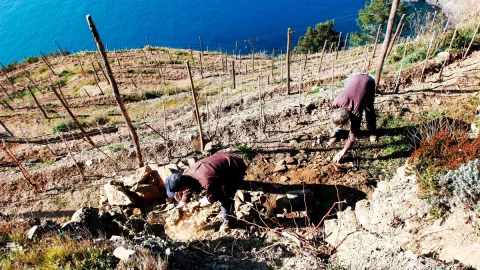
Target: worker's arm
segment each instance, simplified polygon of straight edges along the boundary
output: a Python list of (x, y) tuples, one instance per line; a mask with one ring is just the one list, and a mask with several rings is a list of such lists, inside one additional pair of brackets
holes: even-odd
[(348, 151), (358, 135), (360, 130), (361, 120), (361, 118), (351, 114), (350, 119), (351, 127), (348, 138), (343, 149), (337, 153), (333, 160), (333, 161), (338, 163), (340, 160)]

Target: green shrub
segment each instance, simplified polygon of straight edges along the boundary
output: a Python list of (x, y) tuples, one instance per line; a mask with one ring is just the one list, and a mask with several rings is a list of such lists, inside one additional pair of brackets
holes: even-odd
[(24, 61), (25, 62), (31, 64), (35, 63), (39, 61), (39, 58), (35, 56), (29, 56), (31, 57), (27, 57)]
[(138, 102), (142, 100), (142, 96), (138, 94), (134, 93), (135, 94), (129, 94), (123, 95), (123, 98), (124, 102)]
[[(53, 128), (52, 129), (52, 134), (55, 134), (59, 132), (66, 132), (75, 130), (79, 129), (78, 125), (72, 120), (67, 120), (64, 122), (62, 122), (58, 124)], [(86, 127), (86, 125), (82, 123), (81, 124), (82, 128)]]
[(148, 91), (144, 93), (145, 100), (146, 99), (154, 99), (159, 98), (164, 94), (160, 91)]

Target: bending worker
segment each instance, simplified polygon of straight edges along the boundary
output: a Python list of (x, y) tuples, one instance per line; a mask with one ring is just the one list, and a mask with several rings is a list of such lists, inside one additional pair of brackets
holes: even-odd
[(350, 130), (347, 141), (343, 149), (336, 154), (333, 160), (334, 162), (338, 163), (342, 157), (346, 154), (355, 140), (359, 133), (360, 129), (363, 111), (365, 110), (367, 128), (370, 134), (370, 140), (373, 144), (377, 142), (376, 129), (376, 115), (374, 110), (375, 88), (375, 82), (374, 78), (367, 74), (359, 73), (355, 73), (348, 77), (344, 88), (341, 93), (333, 100), (331, 120), (333, 125), (333, 134), (328, 143), (328, 147), (337, 141), (339, 133), (343, 125), (345, 125), (350, 119)]
[(189, 168), (182, 174), (171, 174), (165, 181), (165, 186), (170, 203), (174, 198), (175, 192), (182, 192), (182, 198), (176, 208), (181, 208), (190, 201), (193, 192), (199, 192), (204, 188), (207, 192), (206, 196), (199, 201), (201, 207), (209, 205), (217, 201), (221, 202), (221, 210), (224, 221), (220, 229), (227, 230), (238, 225), (234, 216), (234, 196), (243, 181), (247, 167), (242, 158), (237, 155), (225, 152), (220, 152), (197, 162)]

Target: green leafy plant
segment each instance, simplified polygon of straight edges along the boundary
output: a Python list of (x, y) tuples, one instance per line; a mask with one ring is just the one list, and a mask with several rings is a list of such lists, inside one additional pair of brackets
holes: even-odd
[(324, 43), (327, 39), (330, 42), (334, 42), (338, 41), (339, 37), (339, 33), (334, 30), (334, 26), (335, 20), (331, 20), (321, 23), (317, 24), (314, 28), (309, 27), (306, 32), (304, 36), (300, 37), (300, 41), (295, 49), (295, 52), (302, 53), (313, 53), (321, 51), (323, 49)]

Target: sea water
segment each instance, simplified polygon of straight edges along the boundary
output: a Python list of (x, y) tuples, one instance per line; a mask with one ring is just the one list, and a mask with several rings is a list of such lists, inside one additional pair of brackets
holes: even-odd
[[(252, 0), (232, 1), (222, 0), (115, 0), (2, 0), (0, 4), (0, 60), (3, 64), (21, 60), (29, 56), (39, 55), (39, 51), (46, 53), (58, 51), (55, 41), (64, 49), (73, 52), (96, 49), (85, 16), (90, 13), (103, 41), (109, 50), (131, 48), (139, 48), (147, 45), (147, 36), (151, 46), (161, 46), (200, 49), (199, 39), (201, 35), (204, 49), (233, 53), (237, 41), (239, 50), (246, 52), (251, 50), (252, 45), (256, 51), (278, 51), (286, 49), (287, 28), (294, 29), (292, 44), (297, 44), (299, 37), (304, 34), (308, 27), (324, 21), (334, 19), (336, 31), (345, 33), (359, 30), (355, 21), (358, 17), (358, 10), (364, 8), (366, 0), (274, 0), (256, 1)], [(415, 4), (416, 8), (426, 9), (430, 7), (420, 4)]]

